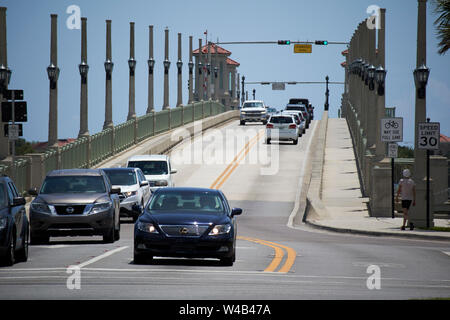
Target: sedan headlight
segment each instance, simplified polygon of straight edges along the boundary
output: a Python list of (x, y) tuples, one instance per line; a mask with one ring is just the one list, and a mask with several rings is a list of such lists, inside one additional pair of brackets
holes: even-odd
[(230, 232), (231, 228), (231, 224), (227, 224), (223, 225), (218, 225), (214, 226), (214, 228), (210, 231), (209, 235), (212, 236), (224, 234), (228, 234)]
[(155, 186), (168, 186), (168, 181), (166, 180), (157, 180), (159, 181), (155, 181)]
[(6, 229), (8, 218), (6, 217), (2, 217), (4, 218), (0, 218), (0, 230), (3, 230), (5, 227)]
[(112, 206), (112, 203), (110, 202), (101, 202), (103, 203), (98, 203), (94, 204), (94, 205), (91, 210), (91, 213), (95, 214), (101, 212), (109, 210)]
[(138, 230), (149, 233), (157, 234), (158, 232), (156, 228), (152, 223), (142, 222), (138, 222), (137, 229), (138, 227)]
[(51, 214), (51, 210), (49, 206), (47, 204), (39, 202), (35, 202), (31, 203), (31, 209), (34, 211), (42, 213)]

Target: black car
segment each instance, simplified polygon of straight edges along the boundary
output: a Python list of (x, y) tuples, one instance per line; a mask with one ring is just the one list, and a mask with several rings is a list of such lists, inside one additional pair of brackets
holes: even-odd
[(142, 215), (136, 220), (134, 238), (134, 263), (141, 263), (150, 260), (155, 256), (176, 257), (219, 258), (222, 264), (230, 266), (234, 263), (236, 254), (236, 240), (237, 228), (235, 216), (242, 213), (242, 209), (238, 208), (231, 209), (225, 196), (220, 190), (196, 188), (173, 188), (169, 187), (159, 189), (154, 192)]
[(14, 183), (8, 176), (2, 176), (0, 179), (0, 258), (5, 265), (11, 266), (17, 261), (25, 262), (28, 258), (29, 224), (25, 208), (25, 199), (20, 196)]
[(120, 208), (120, 188), (113, 188), (106, 174), (100, 169), (66, 169), (50, 171), (46, 177), (38, 193), (30, 189), (29, 194), (37, 196), (30, 205), (31, 244), (47, 243), (50, 236), (97, 235), (102, 235), (105, 242), (110, 243), (120, 239), (120, 222), (119, 218)]

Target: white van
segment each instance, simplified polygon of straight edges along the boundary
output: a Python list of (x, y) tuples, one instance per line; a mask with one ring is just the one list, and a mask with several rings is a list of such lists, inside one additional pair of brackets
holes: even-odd
[(167, 155), (135, 155), (137, 156), (130, 157), (127, 161), (127, 167), (136, 167), (141, 169), (144, 174), (146, 179), (149, 183), (152, 192), (161, 187), (173, 187), (174, 183), (172, 178), (172, 174), (174, 174), (178, 171), (176, 169), (172, 169), (170, 159)]

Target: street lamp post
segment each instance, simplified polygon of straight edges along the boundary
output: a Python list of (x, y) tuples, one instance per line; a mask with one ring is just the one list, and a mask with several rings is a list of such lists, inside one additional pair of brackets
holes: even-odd
[(193, 76), (194, 64), (192, 60), (193, 55), (192, 50), (193, 52), (193, 43), (192, 45), (193, 37), (191, 36), (189, 36), (189, 61), (188, 65), (189, 71), (189, 87), (188, 104), (194, 103), (193, 102), (194, 98), (193, 97)]
[(58, 144), (58, 128), (57, 124), (58, 114), (58, 96), (57, 83), (59, 76), (60, 70), (57, 66), (57, 14), (51, 14), (51, 33), (50, 64), (47, 68), (47, 72), (50, 83), (49, 108), (49, 122), (48, 145), (50, 147), (56, 147)]
[(135, 105), (135, 74), (136, 62), (135, 57), (134, 34), (134, 22), (130, 22), (130, 56), (128, 61), (129, 69), (129, 110), (127, 120), (131, 120), (136, 118)]
[(105, 72), (106, 76), (105, 91), (105, 121), (103, 126), (103, 130), (113, 127), (112, 114), (112, 73), (114, 65), (112, 61), (111, 38), (111, 20), (106, 20), (106, 59), (104, 63)]
[(169, 70), (170, 66), (169, 55), (169, 31), (166, 27), (165, 32), (165, 60), (163, 61), (164, 71), (164, 99), (163, 110), (168, 109), (170, 108), (169, 103)]
[(147, 113), (154, 112), (154, 69), (155, 61), (153, 55), (153, 25), (149, 25), (149, 58), (147, 61), (149, 73), (148, 74), (148, 106), (146, 112)]
[(326, 92), (325, 94), (326, 98), (324, 108), (325, 111), (328, 111), (329, 109), (329, 90), (328, 86), (329, 82), (329, 78), (330, 77), (326, 76)]
[(80, 130), (78, 136), (79, 137), (89, 136), (88, 125), (88, 96), (87, 79), (89, 67), (87, 63), (87, 28), (86, 26), (87, 22), (87, 18), (83, 17), (81, 19), (82, 24), (81, 27), (81, 62), (79, 65), (79, 71), (81, 78), (81, 85), (80, 108)]
[(177, 67), (177, 76), (178, 82), (177, 91), (177, 102), (176, 106), (179, 107), (182, 105), (182, 67), (183, 65), (181, 51), (181, 46), (182, 42), (181, 33), (178, 33), (178, 59), (176, 63)]

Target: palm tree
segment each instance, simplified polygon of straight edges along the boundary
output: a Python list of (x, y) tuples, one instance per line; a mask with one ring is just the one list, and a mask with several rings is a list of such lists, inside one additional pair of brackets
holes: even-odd
[(438, 16), (434, 23), (436, 27), (437, 33), (437, 37), (440, 41), (438, 45), (438, 53), (442, 55), (446, 53), (450, 48), (450, 0), (434, 0), (436, 6), (434, 11)]

